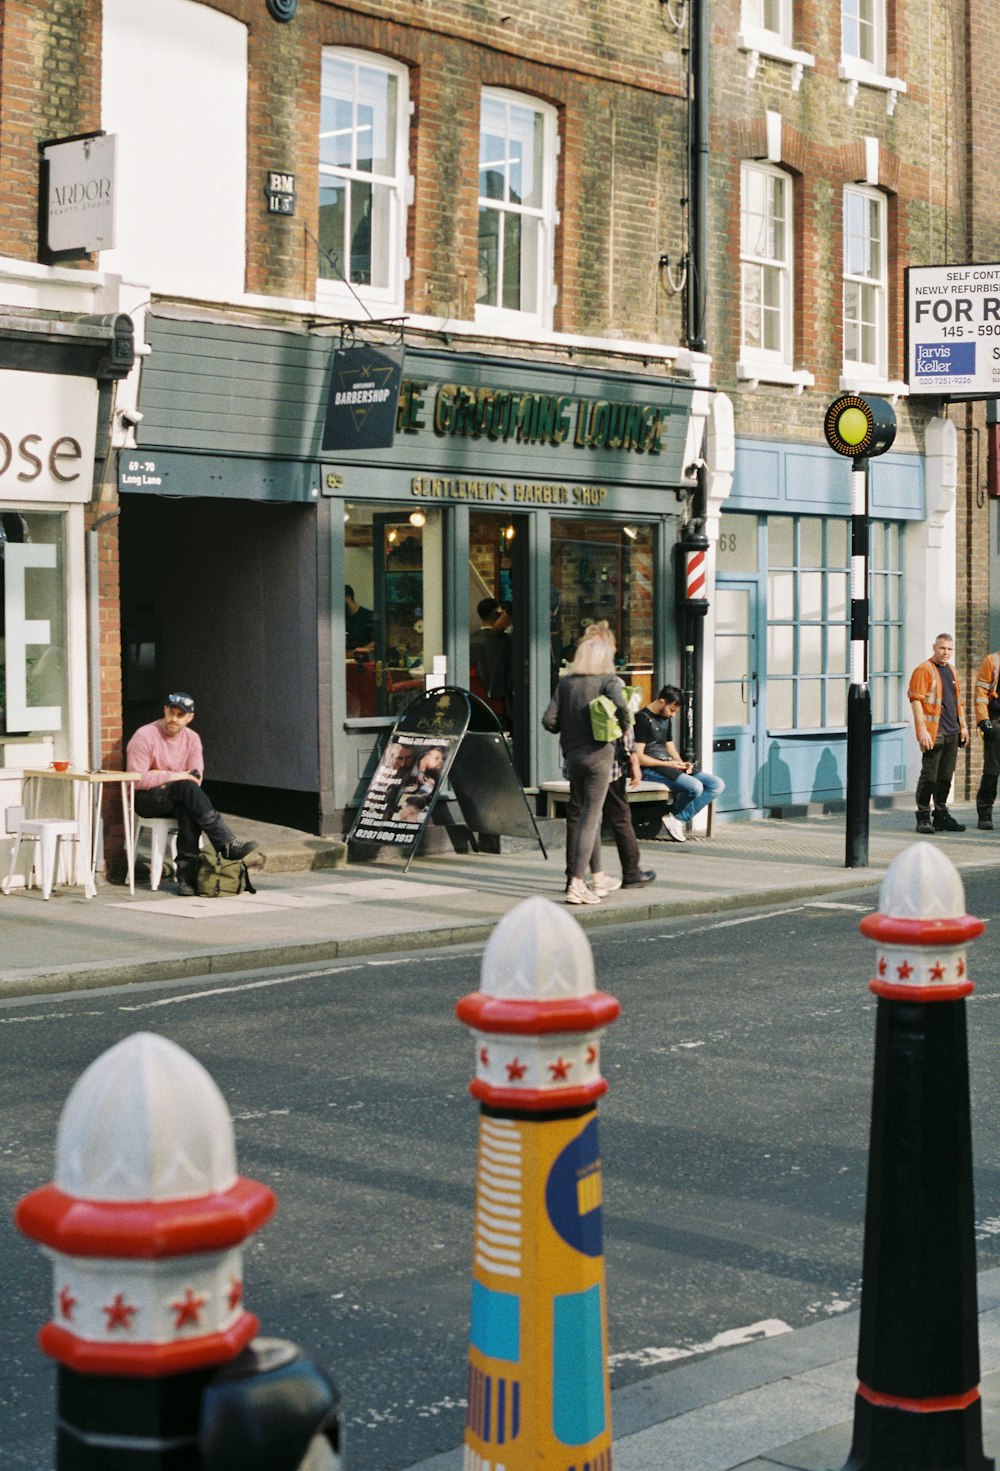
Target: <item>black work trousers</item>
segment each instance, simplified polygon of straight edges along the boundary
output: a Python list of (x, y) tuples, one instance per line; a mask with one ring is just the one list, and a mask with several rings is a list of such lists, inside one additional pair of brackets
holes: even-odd
[(981, 816), (987, 817), (991, 815), (997, 792), (998, 780), (1000, 776), (1000, 724), (996, 724), (989, 732), (983, 732), (983, 767), (982, 776), (976, 799), (977, 812)]
[(234, 835), (200, 785), (195, 780), (179, 780), (135, 793), (135, 810), (140, 816), (174, 818), (177, 823), (177, 875), (190, 883), (197, 868), (199, 853), (199, 835), (203, 832), (217, 852), (234, 841)]
[(923, 753), (921, 768), (916, 790), (916, 806), (918, 814), (929, 814), (932, 797), (936, 811), (945, 811), (957, 761), (958, 734), (947, 736), (939, 736), (933, 748)]

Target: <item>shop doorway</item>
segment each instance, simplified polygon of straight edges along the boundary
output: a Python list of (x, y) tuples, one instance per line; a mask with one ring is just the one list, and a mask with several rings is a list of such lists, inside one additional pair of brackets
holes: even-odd
[(765, 733), (760, 664), (759, 608), (761, 595), (757, 578), (718, 577), (715, 600), (716, 620), (715, 649), (715, 729), (713, 746), (714, 772), (725, 781), (726, 789), (715, 805), (718, 812), (741, 812), (759, 807), (761, 795), (759, 788)]
[(530, 637), (533, 615), (528, 593), (530, 580), (527, 574), (528, 516), (473, 512), (469, 516), (468, 623), (470, 642), (468, 688), (490, 706), (510, 740), (513, 761), (522, 781), (527, 780), (528, 748), (525, 718), (528, 707)]

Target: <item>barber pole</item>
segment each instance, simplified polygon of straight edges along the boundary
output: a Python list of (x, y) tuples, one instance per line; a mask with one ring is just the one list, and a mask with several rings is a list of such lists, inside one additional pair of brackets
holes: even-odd
[(707, 598), (707, 567), (708, 547), (706, 542), (705, 546), (688, 544), (685, 548), (686, 568), (685, 597), (687, 602), (705, 602)]
[(57, 1471), (200, 1471), (197, 1437), (202, 1391), (218, 1366), (238, 1356), (258, 1331), (258, 1319), (244, 1307), (242, 1245), (273, 1213), (276, 1198), (265, 1185), (237, 1176), (232, 1121), (223, 1096), (206, 1070), (180, 1047), (160, 1036), (140, 1032), (109, 1049), (84, 1072), (68, 1095), (59, 1126), (54, 1181), (21, 1200), (14, 1216), (20, 1231), (41, 1244), (53, 1263), (53, 1318), (41, 1329), (39, 1344), (59, 1365)]
[(951, 861), (935, 846), (914, 844), (897, 857), (886, 874), (880, 892), (880, 911), (861, 920), (861, 931), (877, 945), (876, 974), (869, 987), (878, 999), (858, 1364), (852, 1449), (844, 1471), (898, 1471), (902, 1467), (931, 1471), (992, 1471), (993, 1462), (983, 1454), (980, 1392), (973, 1180), (965, 999), (974, 990), (967, 970), (966, 945), (984, 931), (982, 921), (965, 913), (963, 884)]
[(607, 1089), (599, 1067), (599, 1037), (621, 1010), (615, 998), (596, 990), (590, 945), (578, 923), (549, 901), (536, 896), (515, 907), (494, 930), (483, 957), (481, 988), (458, 1002), (457, 1015), (475, 1031), (477, 1071), (469, 1090), (481, 1104), (465, 1453), (467, 1471), (611, 1471), (611, 1422), (596, 1101)]

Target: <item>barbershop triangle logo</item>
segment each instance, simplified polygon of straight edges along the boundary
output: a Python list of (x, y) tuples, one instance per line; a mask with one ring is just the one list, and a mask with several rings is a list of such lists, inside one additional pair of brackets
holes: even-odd
[(336, 351), (333, 359), (322, 444), (322, 448), (342, 450), (390, 447), (393, 442), (404, 355), (403, 349), (366, 346)]

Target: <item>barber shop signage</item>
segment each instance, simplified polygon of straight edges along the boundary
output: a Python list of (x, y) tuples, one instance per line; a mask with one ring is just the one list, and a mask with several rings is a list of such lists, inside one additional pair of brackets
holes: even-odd
[(365, 345), (334, 351), (322, 443), (323, 450), (346, 451), (389, 447), (393, 444), (405, 349)]
[(96, 133), (43, 143), (40, 147), (41, 157), (40, 185), (41, 189), (42, 257), (46, 263), (74, 259), (115, 247), (116, 135)]

